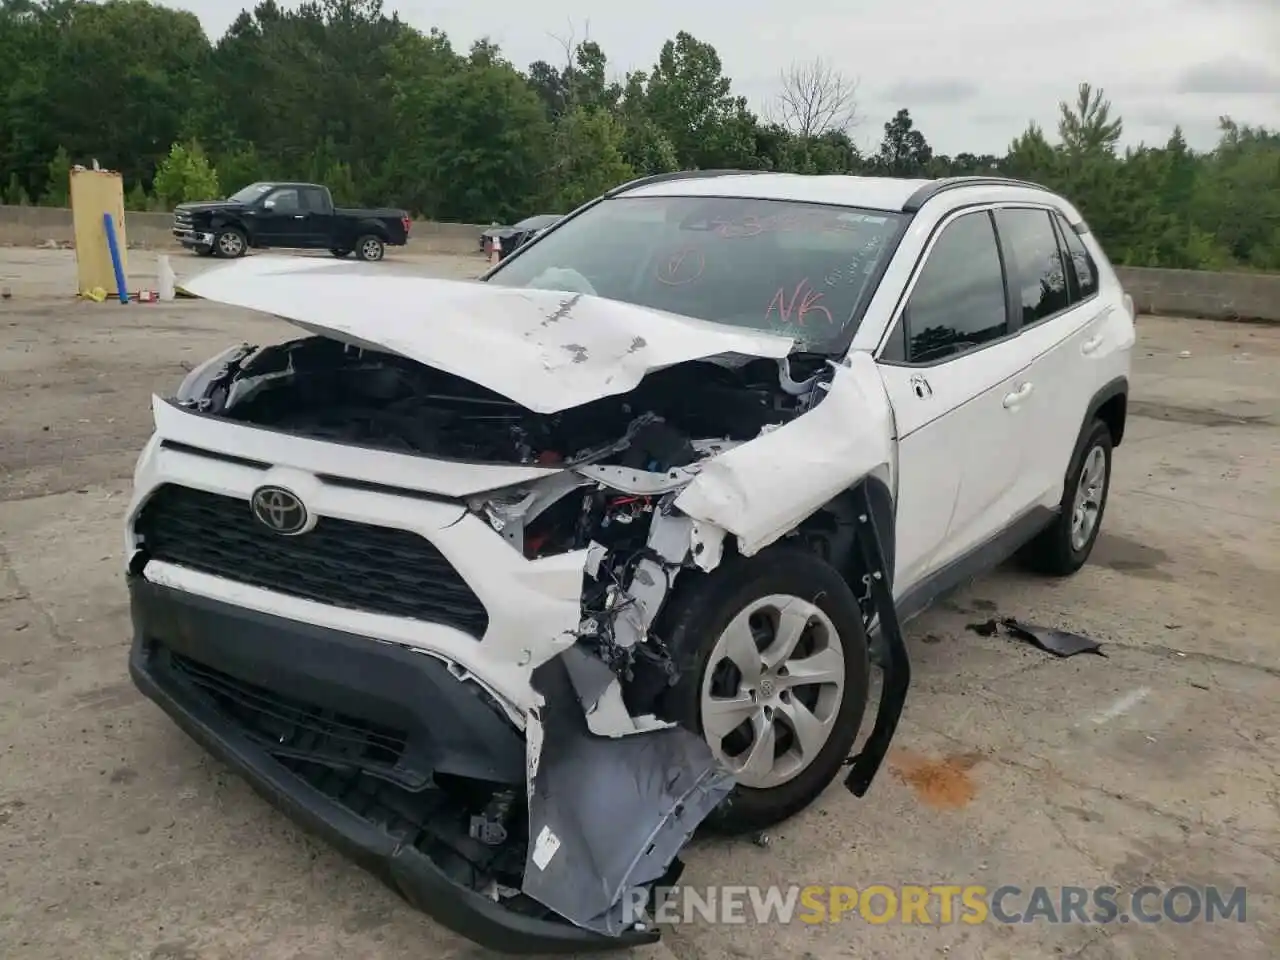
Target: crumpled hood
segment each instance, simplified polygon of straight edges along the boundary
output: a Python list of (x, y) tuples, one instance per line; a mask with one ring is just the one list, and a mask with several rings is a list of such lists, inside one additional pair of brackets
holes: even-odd
[(279, 316), (307, 330), (362, 347), (391, 352), (482, 385), (534, 411), (552, 413), (633, 389), (648, 373), (681, 363), (725, 354), (780, 359), (792, 351), (792, 339), (686, 318), (678, 315), (578, 293), (497, 287), (477, 282), (428, 278), (387, 271), (388, 265), (369, 265), (312, 259), (256, 256), (210, 271), (186, 283), (183, 290), (198, 297)]

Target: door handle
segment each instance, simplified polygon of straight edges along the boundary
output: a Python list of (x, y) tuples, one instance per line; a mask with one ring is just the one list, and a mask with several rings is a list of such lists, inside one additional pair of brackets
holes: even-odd
[(1006, 395), (1003, 400), (1003, 404), (1004, 408), (1009, 409), (1015, 408), (1033, 392), (1033, 384), (1030, 382), (1026, 382), (1020, 385), (1018, 389)]
[(932, 396), (932, 388), (926, 379), (923, 376), (915, 375), (910, 378), (910, 383), (916, 396), (921, 399), (925, 399)]
[(1103, 334), (1097, 334), (1084, 342), (1081, 347), (1082, 354), (1088, 355), (1097, 351), (1102, 344), (1104, 339)]
[(305, 215), (303, 215), (299, 214), (294, 216), (295, 221), (296, 220), (300, 220), (305, 219)]

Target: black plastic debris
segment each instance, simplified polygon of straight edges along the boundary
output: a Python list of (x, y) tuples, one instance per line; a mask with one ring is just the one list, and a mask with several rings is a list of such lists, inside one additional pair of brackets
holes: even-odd
[(1100, 642), (1077, 633), (1035, 625), (1025, 624), (1013, 618), (1003, 618), (1000, 623), (1011, 636), (1029, 643), (1059, 658), (1064, 658), (1083, 653), (1091, 653), (1105, 657)]
[(1083, 653), (1091, 653), (1105, 657), (1100, 642), (1080, 634), (1062, 630), (1023, 623), (1010, 616), (997, 621), (993, 618), (980, 622), (967, 624), (966, 629), (984, 637), (996, 636), (1002, 626), (1009, 636), (1031, 644), (1044, 651), (1060, 658), (1064, 658)]

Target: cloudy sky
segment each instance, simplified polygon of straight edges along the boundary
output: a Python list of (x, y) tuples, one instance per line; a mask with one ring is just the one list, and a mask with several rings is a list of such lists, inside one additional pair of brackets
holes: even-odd
[[(599, 5), (581, 0), (384, 0), (386, 8), (422, 30), (435, 26), (447, 31), (459, 49), (487, 34), (522, 68), (535, 59), (559, 62), (564, 55), (554, 36), (585, 35), (600, 43), (617, 72), (651, 66), (663, 41), (683, 29), (716, 46), (737, 91), (758, 111), (778, 89), (780, 72), (793, 62), (821, 57), (857, 82), (860, 121), (853, 135), (863, 146), (879, 141), (885, 120), (904, 105), (937, 152), (1002, 152), (1031, 119), (1054, 131), (1059, 100), (1072, 97), (1079, 81), (1102, 86), (1125, 121), (1125, 142), (1162, 142), (1178, 122), (1195, 148), (1214, 144), (1217, 116), (1227, 113), (1239, 121), (1280, 127), (1280, 0), (1073, 0), (1069, 3), (1034, 3), (1029, 0), (727, 0), (653, 0)], [(211, 36), (219, 36), (243, 4), (233, 0), (167, 0), (168, 5), (196, 11)]]

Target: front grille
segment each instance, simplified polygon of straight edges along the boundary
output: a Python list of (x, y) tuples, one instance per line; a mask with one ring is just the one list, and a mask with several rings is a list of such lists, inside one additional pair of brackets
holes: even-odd
[(482, 603), (458, 572), (427, 539), (408, 531), (322, 517), (313, 530), (300, 536), (282, 537), (256, 521), (247, 501), (170, 484), (159, 488), (142, 508), (135, 526), (148, 557), (272, 591), (345, 608), (448, 625), (480, 638), (488, 627), (488, 617)]

